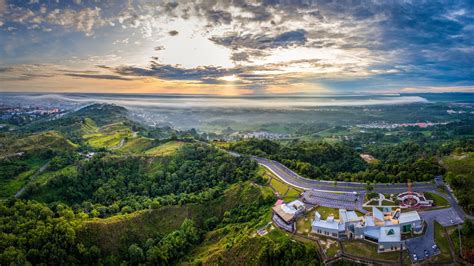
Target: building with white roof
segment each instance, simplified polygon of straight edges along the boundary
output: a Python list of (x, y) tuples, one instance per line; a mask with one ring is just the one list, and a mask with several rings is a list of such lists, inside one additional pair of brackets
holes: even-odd
[(272, 209), (273, 211), (273, 221), (280, 227), (288, 231), (293, 232), (295, 229), (294, 220), (302, 214), (303, 214), (305, 210), (305, 206), (302, 202), (298, 200), (293, 201), (288, 203), (281, 202), (283, 201), (278, 201)]
[(348, 211), (344, 209), (339, 209), (339, 219), (334, 219), (334, 216), (322, 221), (320, 214), (316, 211), (314, 220), (312, 223), (312, 232), (318, 234), (339, 239), (353, 238), (358, 239), (363, 239), (378, 244), (378, 252), (392, 251), (406, 248), (401, 236), (404, 233), (412, 232), (417, 233), (422, 232), (423, 228), (423, 223), (418, 213), (414, 211), (403, 213), (398, 209), (394, 211), (390, 208), (384, 208), (382, 211), (374, 206), (371, 214), (364, 216), (358, 216), (355, 211)]
[(335, 219), (333, 215), (331, 215), (325, 220), (321, 219), (321, 215), (316, 210), (315, 214), (315, 218), (312, 223), (312, 232), (317, 234), (335, 238), (339, 239), (340, 238), (345, 234), (345, 228), (344, 224), (340, 222), (340, 220)]

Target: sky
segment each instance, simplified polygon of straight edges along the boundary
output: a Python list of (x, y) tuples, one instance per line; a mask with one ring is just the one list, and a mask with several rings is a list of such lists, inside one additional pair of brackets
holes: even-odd
[(66, 92), (246, 95), (300, 94), (306, 95), (341, 94), (368, 94), (434, 92), (474, 92), (474, 1), (395, 1), (333, 0), (311, 1), (272, 0), (264, 1), (224, 0), (216, 1), (85, 0), (0, 0), (0, 92)]

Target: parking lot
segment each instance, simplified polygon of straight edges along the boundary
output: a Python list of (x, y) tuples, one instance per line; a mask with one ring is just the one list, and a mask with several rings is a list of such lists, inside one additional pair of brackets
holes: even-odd
[(428, 220), (427, 225), (426, 232), (422, 236), (410, 239), (406, 241), (406, 245), (410, 255), (410, 257), (414, 262), (414, 258), (413, 254), (416, 254), (418, 262), (427, 258), (424, 251), (426, 250), (428, 253), (428, 257), (436, 255), (439, 253), (439, 250), (434, 250), (431, 246), (435, 245), (434, 236), (434, 229), (433, 220)]
[(453, 208), (449, 208), (445, 209), (419, 212), (421, 218), (426, 221), (427, 225), (426, 231), (424, 235), (422, 236), (407, 240), (406, 243), (411, 259), (414, 261), (413, 254), (417, 254), (417, 261), (420, 261), (426, 259), (425, 250), (428, 252), (428, 257), (440, 254), (439, 253), (439, 250), (435, 250), (431, 247), (435, 244), (434, 235), (434, 222), (435, 220), (439, 223), (444, 227), (462, 223), (462, 219), (458, 216), (457, 212)]
[(362, 209), (362, 205), (365, 194), (363, 193), (359, 194), (349, 193), (335, 193), (325, 192), (312, 190), (308, 190), (303, 193), (303, 201), (311, 204), (323, 206), (333, 208), (341, 208), (351, 210), (359, 209), (358, 210)]
[(453, 208), (447, 208), (443, 209), (419, 212), (421, 218), (425, 220), (435, 220), (439, 223), (444, 227), (455, 225), (464, 223), (463, 222), (463, 220)]

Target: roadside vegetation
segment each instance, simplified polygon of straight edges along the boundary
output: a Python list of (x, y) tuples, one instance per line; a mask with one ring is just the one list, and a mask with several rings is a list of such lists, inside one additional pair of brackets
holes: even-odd
[(393, 145), (379, 145), (367, 146), (366, 149), (380, 161), (376, 164), (367, 164), (356, 151), (353, 143), (331, 143), (316, 141), (305, 141), (295, 140), (285, 144), (276, 141), (251, 139), (232, 143), (228, 149), (244, 154), (249, 154), (269, 158), (280, 162), (303, 176), (314, 179), (362, 182), (373, 182), (394, 183), (412, 181), (431, 181), (434, 175), (444, 174), (444, 168), (435, 160), (438, 152), (437, 147), (425, 146), (414, 142), (410, 142)]
[[(458, 227), (459, 226), (452, 226), (447, 229), (449, 235), (451, 239), (454, 246), (454, 250), (455, 254), (471, 264), (474, 263), (474, 226), (472, 221), (466, 219), (463, 225)], [(460, 245), (462, 245), (462, 252), (461, 254)], [(461, 236), (461, 242), (460, 238)]]
[(443, 157), (442, 163), (447, 169), (447, 173), (444, 178), (453, 190), (456, 197), (460, 205), (470, 214), (474, 214), (474, 153), (472, 150), (472, 146), (468, 146), (462, 148), (456, 149), (453, 153), (448, 156)]

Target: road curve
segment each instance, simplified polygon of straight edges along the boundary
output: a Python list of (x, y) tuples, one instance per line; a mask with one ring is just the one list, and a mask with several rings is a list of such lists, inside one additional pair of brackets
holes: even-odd
[[(366, 192), (366, 184), (355, 182), (340, 182), (315, 180), (302, 177), (284, 165), (276, 161), (256, 156), (250, 156), (251, 158), (270, 171), (284, 182), (291, 186), (306, 190), (316, 190), (330, 192)], [(412, 185), (412, 190), (420, 192), (432, 192), (448, 200), (454, 211), (458, 214), (461, 219), (468, 218), (474, 221), (474, 217), (467, 214), (464, 211), (458, 204), (451, 192), (445, 195), (437, 191), (437, 187), (440, 185), (445, 185), (440, 177), (436, 177), (433, 182), (414, 182)], [(380, 193), (399, 193), (407, 191), (408, 188), (406, 184), (401, 183), (391, 184), (379, 183), (372, 185), (374, 191)], [(223, 150), (233, 156), (239, 157), (241, 154), (235, 152)]]
[[(354, 182), (340, 182), (315, 180), (302, 177), (279, 162), (255, 156), (250, 157), (261, 165), (268, 169), (283, 181), (288, 184), (295, 187), (306, 190), (320, 190), (338, 192), (366, 192), (366, 184)], [(380, 183), (372, 185), (374, 191), (381, 193), (398, 193), (407, 191), (407, 184), (382, 184)], [(431, 182), (417, 182), (412, 185), (413, 189), (420, 192), (436, 190), (436, 185)]]

